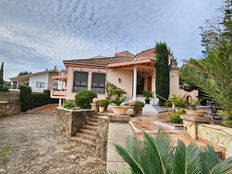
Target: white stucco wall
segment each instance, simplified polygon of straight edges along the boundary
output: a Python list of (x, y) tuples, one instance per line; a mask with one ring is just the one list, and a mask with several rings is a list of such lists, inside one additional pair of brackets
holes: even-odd
[[(29, 78), (29, 85), (31, 88), (33, 93), (34, 92), (42, 92), (47, 89), (48, 89), (48, 85), (49, 73), (45, 73), (43, 74), (32, 76)], [(36, 85), (37, 82), (44, 82), (45, 84), (45, 88), (37, 88)]]

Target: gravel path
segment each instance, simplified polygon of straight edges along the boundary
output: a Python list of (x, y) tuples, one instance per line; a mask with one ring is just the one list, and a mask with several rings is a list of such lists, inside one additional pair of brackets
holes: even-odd
[(105, 161), (103, 161), (94, 157), (94, 150), (91, 149), (84, 146), (77, 145), (77, 143), (69, 142), (67, 138), (56, 135), (54, 131), (54, 114), (19, 114), (14, 116), (8, 117), (0, 118), (0, 147), (6, 146), (10, 147), (11, 151), (10, 156), (10, 162), (8, 168), (8, 173), (37, 173), (35, 174), (52, 173), (57, 174), (62, 173), (73, 174), (71, 173), (80, 174), (86, 174), (95, 172), (93, 171), (101, 170), (105, 169)]

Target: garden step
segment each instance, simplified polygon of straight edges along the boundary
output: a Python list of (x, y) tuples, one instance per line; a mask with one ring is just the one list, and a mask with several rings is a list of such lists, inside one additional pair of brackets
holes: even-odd
[(81, 133), (85, 133), (91, 135), (96, 136), (97, 132), (95, 131), (82, 128), (81, 130), (80, 128), (80, 130)]
[(97, 118), (95, 118), (91, 117), (90, 119), (89, 117), (89, 121), (93, 122), (97, 122)]
[(89, 121), (88, 120), (88, 125), (95, 126), (97, 126), (97, 122)]
[(91, 135), (84, 133), (78, 133), (77, 132), (76, 137), (82, 138), (82, 139), (90, 141), (95, 143), (96, 141), (96, 136)]
[(79, 144), (82, 144), (88, 146), (92, 148), (96, 148), (96, 143), (85, 139), (83, 139), (79, 137), (71, 137), (71, 140)]
[(97, 126), (85, 125), (82, 127), (85, 129), (96, 131), (97, 131)]

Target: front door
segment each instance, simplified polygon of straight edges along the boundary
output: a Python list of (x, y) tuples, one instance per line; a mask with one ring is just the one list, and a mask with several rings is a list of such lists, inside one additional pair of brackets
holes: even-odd
[(144, 90), (144, 81), (145, 81), (144, 77), (142, 77), (138, 76), (137, 79), (137, 95), (142, 95)]
[(147, 90), (152, 92), (152, 76), (149, 76), (147, 79)]

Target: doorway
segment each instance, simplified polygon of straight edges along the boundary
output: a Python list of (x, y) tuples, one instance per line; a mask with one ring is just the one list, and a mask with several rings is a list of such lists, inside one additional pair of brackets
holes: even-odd
[(152, 91), (152, 76), (149, 76), (147, 79), (147, 91), (153, 92)]
[(142, 95), (144, 90), (144, 86), (145, 78), (140, 76), (137, 76), (137, 93), (135, 94), (140, 95)]

